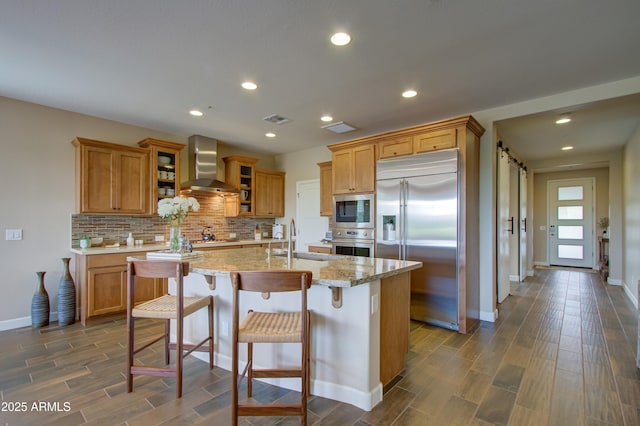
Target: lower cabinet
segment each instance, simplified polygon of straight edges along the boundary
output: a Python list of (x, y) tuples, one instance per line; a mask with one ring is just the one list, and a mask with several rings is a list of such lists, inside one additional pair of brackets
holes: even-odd
[[(78, 313), (82, 324), (86, 324), (87, 319), (99, 315), (122, 312), (126, 311), (127, 299), (127, 256), (142, 256), (146, 252), (129, 252), (131, 253), (95, 255), (90, 256), (76, 255), (76, 263), (75, 280), (77, 284), (78, 296)], [(163, 279), (157, 279), (137, 278), (134, 299), (136, 304), (158, 297), (166, 292), (167, 282)]]

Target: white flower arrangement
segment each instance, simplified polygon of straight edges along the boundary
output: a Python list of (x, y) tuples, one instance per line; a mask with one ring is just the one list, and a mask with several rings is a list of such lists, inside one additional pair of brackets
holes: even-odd
[(200, 206), (197, 200), (192, 197), (186, 198), (177, 196), (173, 198), (164, 198), (158, 201), (158, 213), (162, 218), (173, 226), (174, 222), (179, 226), (183, 220), (187, 217), (190, 211), (199, 211)]

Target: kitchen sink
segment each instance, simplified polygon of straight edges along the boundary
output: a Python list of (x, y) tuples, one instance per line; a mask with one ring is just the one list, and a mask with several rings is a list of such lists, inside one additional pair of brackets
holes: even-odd
[[(299, 259), (319, 261), (339, 260), (344, 258), (342, 257), (344, 256), (319, 253), (303, 252), (292, 252), (292, 258)], [(287, 250), (273, 249), (272, 252), (273, 256), (286, 257), (287, 255)]]

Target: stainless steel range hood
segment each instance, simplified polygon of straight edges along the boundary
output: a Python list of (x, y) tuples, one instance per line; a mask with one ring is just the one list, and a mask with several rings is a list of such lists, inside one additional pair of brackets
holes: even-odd
[(238, 194), (239, 190), (231, 185), (217, 179), (217, 160), (218, 144), (217, 140), (207, 137), (199, 135), (193, 135), (188, 138), (188, 174), (189, 180), (181, 185), (181, 192), (186, 194), (191, 193), (203, 193), (223, 195), (230, 194)]

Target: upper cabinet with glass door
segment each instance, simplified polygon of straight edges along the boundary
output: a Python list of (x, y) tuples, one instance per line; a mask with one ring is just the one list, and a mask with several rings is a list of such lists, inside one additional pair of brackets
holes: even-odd
[(150, 213), (157, 213), (157, 207), (158, 201), (164, 198), (170, 198), (178, 195), (180, 188), (180, 153), (185, 145), (173, 142), (165, 141), (151, 138), (147, 138), (137, 143), (140, 147), (147, 148), (151, 150), (150, 184)]

